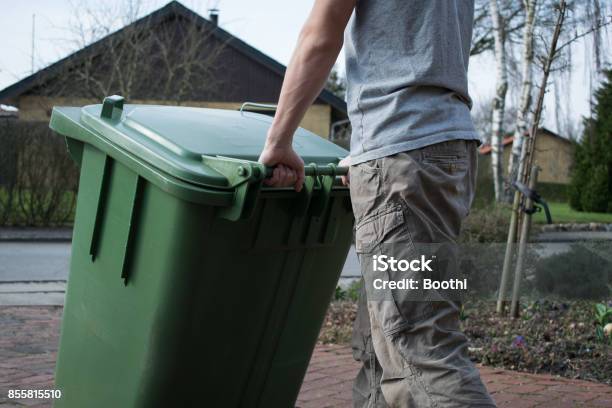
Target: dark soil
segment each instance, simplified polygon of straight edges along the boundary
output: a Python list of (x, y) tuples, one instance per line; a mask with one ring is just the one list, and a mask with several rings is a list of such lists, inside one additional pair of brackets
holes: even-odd
[[(495, 313), (495, 305), (492, 301), (466, 304), (462, 318), (462, 327), (470, 340), (470, 355), (474, 361), (495, 367), (527, 372), (548, 374), (612, 384), (612, 340), (605, 343), (597, 340), (595, 336), (594, 303), (586, 301), (571, 301), (563, 302), (546, 300), (531, 303), (523, 307), (521, 317), (517, 319), (501, 318)], [(319, 339), (321, 343), (349, 344), (352, 326), (356, 311), (356, 303), (349, 301), (335, 301), (330, 306)]]

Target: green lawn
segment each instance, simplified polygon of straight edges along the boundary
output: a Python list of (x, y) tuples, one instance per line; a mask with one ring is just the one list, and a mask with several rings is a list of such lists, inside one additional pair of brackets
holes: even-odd
[[(568, 203), (549, 203), (553, 223), (588, 223), (592, 222), (603, 223), (612, 223), (612, 213), (603, 213), (581, 212), (576, 211), (571, 208)], [(546, 221), (544, 210), (533, 215), (535, 223), (545, 223)]]

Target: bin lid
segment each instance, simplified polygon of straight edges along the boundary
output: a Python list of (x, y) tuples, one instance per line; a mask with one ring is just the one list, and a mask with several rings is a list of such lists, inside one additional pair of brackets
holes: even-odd
[[(123, 99), (117, 96), (115, 105), (106, 104), (110, 97), (103, 104), (91, 105), (81, 108), (79, 122), (83, 126), (94, 131), (89, 135), (66, 135), (70, 137), (101, 137), (122, 148), (151, 165), (187, 182), (214, 187), (229, 187), (227, 179), (203, 163), (202, 156), (221, 156), (252, 161), (257, 161), (263, 147), (272, 118), (266, 115), (245, 111), (240, 111), (174, 106), (144, 105), (123, 105)], [(335, 163), (348, 154), (346, 150), (313, 133), (299, 127), (294, 136), (293, 147), (306, 163), (326, 164)]]

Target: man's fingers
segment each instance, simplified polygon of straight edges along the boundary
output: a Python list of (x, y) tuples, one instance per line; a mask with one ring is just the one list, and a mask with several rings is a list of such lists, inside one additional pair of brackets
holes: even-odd
[(299, 172), (294, 169), (282, 164), (278, 164), (274, 169), (271, 176), (263, 181), (266, 185), (278, 187), (287, 187), (294, 186), (296, 189), (296, 191), (300, 191), (303, 184), (303, 178), (304, 180), (303, 172)]
[(295, 184), (298, 178), (298, 175), (296, 170), (288, 167), (287, 169), (288, 179), (288, 185), (292, 186), (293, 185)]
[(264, 182), (266, 185), (273, 186), (277, 185), (277, 184), (279, 180), (279, 171), (278, 167), (277, 167), (273, 169), (272, 176), (264, 180)]
[(287, 171), (284, 165), (278, 165), (279, 176), (277, 185), (280, 187), (284, 187), (286, 185), (287, 181)]
[(275, 166), (270, 177), (264, 180), (265, 185), (277, 187), (294, 187), (296, 191), (301, 191), (304, 180), (304, 165), (303, 161), (290, 146), (270, 146), (266, 144), (258, 161), (267, 166)]
[(279, 172), (279, 176), (278, 181), (276, 185), (279, 187), (287, 187), (292, 185), (295, 181), (295, 176), (294, 171), (290, 168), (284, 165), (278, 165)]
[(282, 166), (284, 167), (285, 175), (283, 186), (287, 187), (290, 186), (294, 186), (298, 179), (298, 173), (294, 168), (287, 166)]
[(293, 186), (296, 184), (298, 177), (297, 173), (294, 169), (287, 167), (285, 169), (287, 178), (286, 179), (286, 183), (283, 185), (287, 187)]
[(304, 181), (304, 171), (303, 169), (297, 173), (297, 179), (294, 185), (296, 191), (299, 192), (302, 190)]
[(279, 181), (278, 186), (283, 187), (287, 186), (288, 180), (290, 176), (288, 172), (288, 169), (283, 165), (279, 165), (279, 172), (280, 176), (279, 177)]
[(351, 183), (350, 182), (350, 156), (348, 156), (344, 158), (338, 163), (339, 167), (348, 167), (349, 169), (349, 170), (346, 175), (340, 177), (343, 185), (347, 186)]
[(293, 168), (295, 172), (296, 178), (295, 182), (293, 184), (295, 191), (299, 192), (302, 190), (304, 182), (305, 174), (304, 162), (303, 161), (298, 155), (296, 161), (294, 168), (293, 166)]

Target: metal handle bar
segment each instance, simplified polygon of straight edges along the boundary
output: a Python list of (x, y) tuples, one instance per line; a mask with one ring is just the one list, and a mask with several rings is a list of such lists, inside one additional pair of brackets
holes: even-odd
[(248, 108), (251, 107), (256, 108), (260, 110), (267, 110), (276, 111), (277, 107), (277, 105), (248, 102), (245, 102), (241, 105), (240, 110), (240, 114), (244, 111), (248, 111), (247, 107)]
[[(349, 168), (347, 167), (338, 167), (334, 164), (329, 164), (324, 166), (320, 166), (313, 163), (304, 166), (304, 168), (306, 177), (315, 176), (338, 176), (347, 175)], [(271, 177), (274, 167), (270, 167), (266, 166), (265, 175), (266, 178)]]

